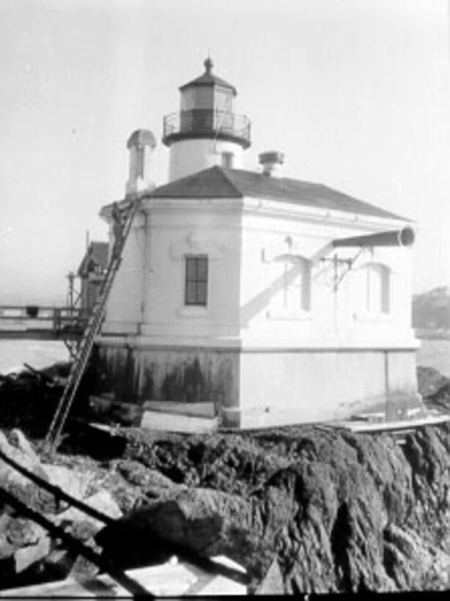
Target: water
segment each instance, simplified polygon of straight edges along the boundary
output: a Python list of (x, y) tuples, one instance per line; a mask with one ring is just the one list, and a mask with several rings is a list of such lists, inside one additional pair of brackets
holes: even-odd
[(23, 366), (23, 363), (28, 363), (32, 368), (41, 369), (59, 361), (65, 361), (69, 359), (69, 353), (63, 342), (59, 341), (19, 340), (0, 340), (0, 373), (4, 373), (9, 370)]
[(417, 356), (417, 365), (433, 367), (445, 376), (450, 377), (450, 340), (421, 340), (421, 346)]

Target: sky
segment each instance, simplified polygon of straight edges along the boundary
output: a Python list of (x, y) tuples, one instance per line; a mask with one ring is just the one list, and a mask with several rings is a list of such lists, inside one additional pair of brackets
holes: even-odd
[(245, 155), (245, 169), (258, 170), (258, 153), (272, 148), (285, 152), (284, 176), (322, 183), (417, 221), (419, 230), (414, 252), (414, 293), (450, 283), (450, 75), (449, 0), (0, 0), (0, 303), (58, 304), (65, 301), (68, 272), (79, 267), (86, 245), (87, 231), (91, 240), (107, 240), (106, 224), (99, 218), (100, 207), (124, 196), (128, 167), (127, 139), (136, 128), (152, 129), (159, 142), (155, 152), (155, 177), (157, 185), (167, 182), (168, 151), (161, 142), (163, 116), (179, 110), (179, 87), (203, 73), (203, 60), (210, 54), (215, 72), (238, 89), (237, 110), (252, 120), (252, 146)]

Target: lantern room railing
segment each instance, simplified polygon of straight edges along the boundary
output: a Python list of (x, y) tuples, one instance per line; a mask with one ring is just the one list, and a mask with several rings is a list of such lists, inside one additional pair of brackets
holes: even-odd
[(224, 111), (219, 111), (207, 109), (193, 109), (170, 114), (164, 118), (163, 143), (167, 145), (174, 141), (185, 138), (208, 137), (218, 137), (236, 141), (246, 148), (250, 145), (250, 140), (251, 122), (246, 116)]

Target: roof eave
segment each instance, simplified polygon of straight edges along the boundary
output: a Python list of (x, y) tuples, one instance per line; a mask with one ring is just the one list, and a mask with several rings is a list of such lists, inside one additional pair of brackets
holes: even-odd
[(382, 227), (386, 228), (393, 227), (400, 227), (405, 224), (412, 225), (418, 225), (414, 221), (398, 216), (389, 216), (371, 215), (366, 213), (316, 207), (312, 205), (296, 203), (290, 200), (283, 200), (249, 194), (244, 195), (244, 210), (254, 211), (255, 209), (264, 210), (264, 209), (281, 214), (289, 214), (301, 218), (305, 218), (323, 222), (353, 225), (356, 227)]

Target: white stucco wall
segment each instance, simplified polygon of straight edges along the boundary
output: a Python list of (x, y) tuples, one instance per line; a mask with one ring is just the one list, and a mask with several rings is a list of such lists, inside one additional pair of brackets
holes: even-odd
[(241, 168), (243, 151), (242, 147), (236, 143), (219, 139), (190, 139), (173, 142), (170, 148), (169, 169), (169, 182), (177, 179), (217, 165), (222, 165), (222, 153), (231, 153), (233, 156), (233, 168)]
[[(241, 256), (240, 211), (240, 200), (228, 199), (219, 202), (203, 201), (184, 199), (180, 201), (149, 201), (144, 208), (147, 223), (144, 237), (143, 220), (138, 233), (133, 230), (126, 245), (123, 262), (108, 303), (107, 317), (102, 330), (106, 333), (136, 333), (162, 344), (192, 344), (199, 340), (202, 344), (213, 345), (218, 338), (239, 337), (239, 268)], [(208, 259), (208, 302), (206, 307), (184, 305), (185, 284), (185, 255), (206, 255)], [(129, 329), (127, 324), (136, 324), (138, 330), (133, 326)]]
[[(350, 270), (342, 262), (338, 267), (338, 286), (336, 292), (333, 256), (353, 261), (359, 252), (359, 248), (339, 248), (326, 255), (323, 262), (312, 260), (331, 240), (402, 227), (403, 223), (378, 220), (351, 222), (352, 215), (339, 219), (316, 214), (305, 215), (304, 208), (280, 203), (257, 203), (252, 199), (148, 199), (131, 232), (124, 251), (123, 260), (107, 305), (105, 332), (139, 333), (168, 343), (193, 344), (197, 338), (203, 343), (267, 348), (288, 347), (299, 348), (337, 346), (402, 347), (415, 345), (411, 322), (411, 274), (412, 252), (410, 248), (393, 247), (366, 249), (356, 258)], [(209, 263), (208, 307), (189, 307), (184, 305), (185, 255), (207, 255)], [(389, 299), (387, 312), (369, 313), (365, 306), (365, 270), (374, 264), (387, 273)], [(300, 286), (289, 292), (289, 307), (283, 308), (286, 291), (285, 279), (298, 275), (297, 284), (303, 283), (303, 295)], [(298, 307), (291, 301), (297, 295)]]
[[(317, 262), (312, 260), (331, 240), (400, 228), (405, 224), (399, 222), (359, 218), (357, 223), (352, 215), (332, 219), (320, 214), (305, 216), (303, 208), (267, 202), (261, 207), (251, 199), (247, 203), (243, 218), (242, 263), (241, 272), (241, 314), (242, 340), (253, 346), (291, 346), (295, 347), (348, 346), (362, 345), (379, 347), (385, 345), (414, 345), (410, 316), (411, 306), (411, 275), (412, 253), (411, 248), (391, 247), (366, 249), (359, 255), (359, 247), (334, 249)], [(367, 308), (365, 298), (367, 294), (364, 272), (373, 265), (378, 266), (388, 279), (389, 311), (370, 312)], [(298, 302), (296, 310), (293, 305), (283, 308), (283, 295), (292, 294), (292, 289), (285, 284), (285, 278), (297, 272), (300, 279), (303, 268), (303, 285), (309, 300), (302, 303), (301, 288), (294, 289)], [(346, 263), (339, 262), (336, 273), (332, 260), (335, 255), (341, 260), (355, 261), (348, 272)], [(338, 280), (337, 291), (333, 288)]]
[[(173, 400), (191, 402), (198, 394), (204, 403), (213, 398), (225, 425), (245, 427), (307, 422), (348, 417), (354, 412), (392, 402), (418, 403), (415, 370), (415, 350), (417, 346), (411, 326), (411, 249), (396, 247), (367, 249), (359, 255), (344, 278), (341, 264), (338, 271), (339, 287), (335, 293), (333, 263), (316, 257), (354, 260), (359, 248), (338, 248), (328, 254), (321, 252), (331, 240), (400, 228), (401, 222), (334, 214), (286, 203), (247, 199), (167, 199), (147, 198), (126, 243), (121, 267), (108, 302), (101, 346), (105, 372), (111, 371), (112, 390), (119, 395), (124, 385), (131, 398)], [(207, 307), (185, 305), (185, 255), (207, 255), (209, 267)], [(282, 309), (285, 263), (310, 267), (310, 300), (296, 311)], [(389, 273), (389, 310), (370, 315), (365, 309), (364, 268), (374, 264)]]
[(262, 352), (245, 352), (241, 354), (240, 377), (240, 403), (234, 408), (224, 408), (226, 419), (243, 427), (252, 427), (346, 419), (360, 412), (375, 410), (379, 411), (391, 406), (407, 404), (410, 408), (420, 406), (420, 399), (417, 395), (414, 352), (398, 350), (393, 351), (350, 349)]
[[(147, 232), (145, 220), (142, 215), (137, 215), (129, 234), (122, 255), (122, 261), (116, 276), (106, 304), (104, 331), (112, 331), (117, 333), (132, 334), (137, 333), (142, 319), (143, 277), (143, 268), (145, 256), (144, 250), (147, 243)], [(110, 231), (110, 250), (113, 246), (113, 237)]]

